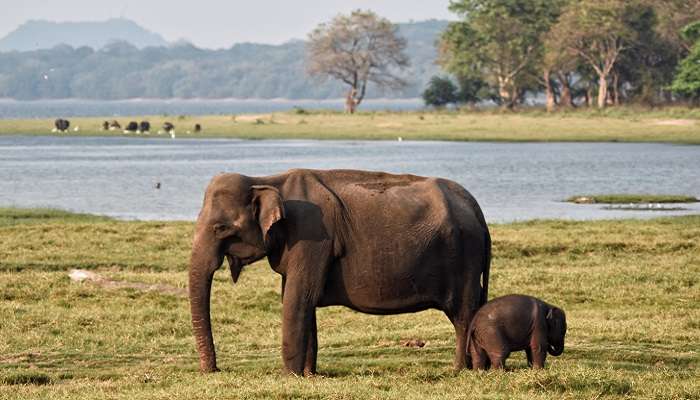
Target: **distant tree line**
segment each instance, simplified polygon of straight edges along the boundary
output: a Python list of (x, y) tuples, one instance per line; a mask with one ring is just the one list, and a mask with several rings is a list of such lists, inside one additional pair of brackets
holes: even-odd
[(224, 50), (204, 50), (185, 43), (169, 47), (150, 47), (139, 49), (126, 42), (116, 42), (98, 50), (87, 47), (73, 48), (66, 45), (57, 46), (51, 49), (26, 52), (10, 52), (0, 54), (0, 97), (21, 99), (59, 98), (114, 99), (139, 98), (169, 98), (284, 97), (297, 98), (306, 96), (323, 98), (333, 92), (335, 88), (325, 85), (312, 85), (305, 80), (303, 62), (304, 42), (290, 43), (284, 46), (274, 46), (243, 44)]
[(453, 0), (448, 8), (462, 19), (449, 24), (440, 39), (440, 65), (452, 77), (433, 77), (423, 95), (426, 103), (438, 106), (457, 102), (466, 103), (489, 100), (508, 108), (513, 108), (524, 101), (526, 94), (543, 94), (547, 108), (572, 107), (581, 104), (600, 107), (632, 102), (652, 105), (676, 101), (700, 102), (700, 1), (669, 0)]
[[(165, 98), (260, 98), (321, 99), (346, 97), (347, 89), (343, 83), (331, 80), (321, 81), (307, 74), (306, 53), (307, 41), (296, 40), (279, 45), (271, 45), (244, 43), (235, 45), (228, 49), (214, 50), (201, 49), (185, 42), (172, 46), (137, 48), (126, 42), (115, 42), (97, 50), (87, 47), (74, 48), (66, 45), (57, 46), (51, 49), (22, 52), (0, 52), (0, 98), (31, 99), (83, 98), (90, 99)], [(436, 40), (447, 25), (447, 21), (425, 21), (398, 25), (398, 34), (406, 43), (405, 52), (412, 65), (399, 76), (408, 84), (398, 90), (384, 89), (372, 81), (368, 82), (367, 97), (418, 98), (427, 82), (440, 69), (434, 62), (437, 56)]]

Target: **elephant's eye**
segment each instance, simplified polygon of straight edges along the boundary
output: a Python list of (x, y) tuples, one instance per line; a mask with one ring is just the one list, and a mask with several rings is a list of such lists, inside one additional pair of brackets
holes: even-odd
[(216, 223), (218, 224), (214, 224), (213, 229), (215, 234), (218, 238), (222, 238), (228, 236), (229, 236), (235, 233), (235, 228), (226, 224), (220, 223)]

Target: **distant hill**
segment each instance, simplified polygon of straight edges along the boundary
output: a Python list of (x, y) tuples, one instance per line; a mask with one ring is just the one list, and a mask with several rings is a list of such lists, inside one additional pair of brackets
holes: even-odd
[(138, 48), (150, 46), (165, 46), (169, 44), (159, 35), (143, 28), (131, 20), (119, 18), (93, 22), (54, 22), (39, 20), (32, 20), (23, 24), (0, 40), (0, 51), (29, 51), (43, 49), (49, 49), (61, 44), (65, 44), (74, 47), (87, 46), (97, 50), (114, 41), (126, 41)]
[[(321, 81), (306, 75), (304, 62), (305, 41), (293, 40), (281, 45), (246, 43), (237, 44), (228, 49), (211, 50), (198, 48), (186, 42), (181, 42), (167, 46), (141, 48), (125, 41), (112, 42), (96, 50), (86, 47), (77, 48), (61, 45), (49, 49), (21, 52), (0, 53), (0, 97), (20, 99), (67, 98), (108, 99), (149, 98), (257, 98), (323, 99), (344, 97), (347, 88), (340, 83), (332, 80)], [(419, 96), (431, 76), (441, 72), (435, 63), (437, 52), (435, 44), (440, 34), (447, 25), (447, 21), (432, 20), (399, 24), (399, 32), (407, 41), (407, 51), (412, 66), (403, 74), (410, 85), (400, 92), (384, 92), (368, 86), (368, 98), (410, 98)]]

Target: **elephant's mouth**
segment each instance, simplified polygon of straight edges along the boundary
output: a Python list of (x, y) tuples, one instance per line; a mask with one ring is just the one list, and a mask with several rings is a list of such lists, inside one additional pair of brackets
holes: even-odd
[(230, 266), (233, 267), (237, 268), (241, 268), (254, 262), (257, 259), (254, 257), (238, 257), (233, 255), (227, 254), (226, 256)]

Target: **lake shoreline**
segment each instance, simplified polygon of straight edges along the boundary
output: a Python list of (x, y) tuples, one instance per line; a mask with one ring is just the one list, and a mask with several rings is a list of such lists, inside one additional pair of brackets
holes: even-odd
[[(617, 110), (610, 115), (586, 111), (550, 114), (535, 112), (500, 113), (493, 111), (462, 112), (458, 111), (366, 111), (351, 115), (327, 111), (311, 111), (301, 108), (291, 111), (251, 114), (209, 115), (199, 116), (185, 115), (169, 116), (161, 115), (122, 117), (89, 117), (69, 118), (71, 124), (67, 133), (52, 133), (54, 118), (0, 119), (0, 136), (20, 135), (43, 136), (75, 136), (134, 137), (145, 136), (122, 131), (129, 122), (149, 121), (151, 125), (150, 137), (158, 137), (157, 133), (167, 121), (175, 125), (175, 138), (225, 138), (258, 140), (271, 139), (437, 141), (534, 143), (545, 142), (589, 143), (600, 142), (700, 144), (700, 120), (692, 110), (675, 113), (671, 110), (636, 114), (629, 110), (625, 111)], [(117, 120), (121, 126), (118, 130), (102, 130), (103, 122)], [(195, 124), (201, 125), (202, 131), (195, 133)]]

